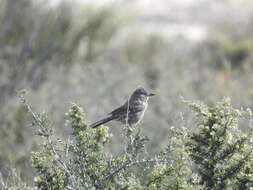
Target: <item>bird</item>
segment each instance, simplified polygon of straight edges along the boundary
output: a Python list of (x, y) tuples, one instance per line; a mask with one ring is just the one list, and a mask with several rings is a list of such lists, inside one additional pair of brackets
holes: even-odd
[(122, 122), (120, 123), (125, 124), (130, 127), (134, 127), (135, 126), (141, 121), (148, 106), (148, 103), (149, 97), (156, 95), (152, 93), (148, 93), (143, 87), (138, 87), (129, 97), (127, 101), (121, 106), (115, 109), (111, 112), (109, 113), (107, 117), (98, 121), (97, 121), (90, 125), (91, 128), (96, 128), (112, 120)]

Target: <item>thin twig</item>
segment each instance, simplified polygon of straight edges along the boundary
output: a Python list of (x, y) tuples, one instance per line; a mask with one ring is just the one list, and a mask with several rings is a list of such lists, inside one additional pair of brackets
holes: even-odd
[(160, 160), (154, 159), (146, 160), (142, 159), (144, 160), (138, 160), (134, 161), (128, 160), (121, 166), (115, 170), (111, 173), (110, 173), (104, 177), (104, 178), (99, 181), (98, 185), (96, 185), (97, 187), (101, 186), (101, 184), (108, 180), (112, 178), (120, 172), (121, 170), (126, 169), (138, 164), (149, 163), (155, 163), (159, 162), (160, 163), (167, 162), (167, 160)]
[(37, 113), (34, 113), (30, 105), (27, 103), (25, 97), (24, 99), (24, 95), (21, 95), (19, 96), (22, 102), (25, 106), (27, 109), (29, 113), (31, 113), (32, 116), (34, 121), (41, 127), (43, 127), (42, 122), (42, 121), (39, 117), (39, 116), (35, 114)]
[[(46, 136), (47, 141), (54, 154), (55, 154), (57, 159), (56, 160), (62, 167), (68, 175), (72, 178), (71, 183), (72, 187), (74, 187), (74, 182), (73, 184), (74, 178), (70, 171), (66, 165), (62, 160), (62, 158), (60, 154), (58, 154), (54, 147), (52, 143), (52, 139), (51, 141), (50, 136)], [(26, 101), (26, 100), (23, 95), (20, 95), (20, 98), (22, 102), (26, 107), (28, 111), (32, 116), (34, 121), (35, 121), (38, 126), (40, 126), (41, 129), (44, 129), (44, 126), (42, 121), (38, 115), (33, 111), (31, 107)]]

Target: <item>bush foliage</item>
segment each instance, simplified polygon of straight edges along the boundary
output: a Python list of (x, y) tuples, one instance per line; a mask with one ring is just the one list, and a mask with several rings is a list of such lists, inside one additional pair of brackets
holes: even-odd
[[(168, 142), (165, 148), (155, 155), (151, 155), (146, 151), (145, 146), (148, 142), (148, 138), (142, 134), (141, 128), (131, 129), (125, 125), (121, 132), (124, 133), (124, 149), (120, 155), (111, 155), (105, 151), (105, 146), (110, 144), (113, 137), (110, 133), (108, 127), (104, 126), (94, 130), (88, 126), (83, 109), (79, 106), (73, 103), (67, 115), (66, 126), (72, 127), (72, 134), (66, 139), (56, 137), (53, 130), (54, 125), (45, 114), (36, 114), (28, 103), (22, 99), (26, 108), (33, 118), (34, 134), (44, 139), (38, 151), (32, 153), (32, 165), (35, 169), (36, 175), (34, 178), (34, 187), (29, 187), (14, 173), (11, 175), (19, 179), (7, 182), (1, 177), (1, 189), (17, 189), (22, 186), (28, 189), (36, 188), (41, 190), (56, 189), (144, 189), (152, 190), (167, 189), (177, 190), (180, 189), (213, 189), (217, 190), (226, 189), (251, 189), (253, 185), (252, 146), (252, 115), (251, 110), (239, 110), (231, 107), (229, 98), (224, 100), (211, 107), (198, 102), (185, 101), (197, 116), (197, 126), (192, 130), (181, 127), (171, 127), (168, 136)], [(249, 122), (249, 127), (247, 132), (241, 131), (239, 127), (240, 121)]]

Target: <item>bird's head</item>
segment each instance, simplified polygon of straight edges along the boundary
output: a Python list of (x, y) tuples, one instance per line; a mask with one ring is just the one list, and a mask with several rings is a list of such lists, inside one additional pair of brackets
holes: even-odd
[(132, 96), (135, 97), (143, 98), (144, 99), (148, 99), (150, 97), (156, 95), (152, 93), (148, 93), (144, 88), (140, 87), (138, 88), (134, 91)]

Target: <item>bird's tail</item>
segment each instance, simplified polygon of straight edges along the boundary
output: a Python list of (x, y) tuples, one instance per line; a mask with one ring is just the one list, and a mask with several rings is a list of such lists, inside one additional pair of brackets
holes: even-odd
[(94, 123), (89, 126), (92, 128), (96, 128), (103, 124), (108, 122), (114, 119), (113, 116), (108, 116), (110, 117), (105, 118)]

